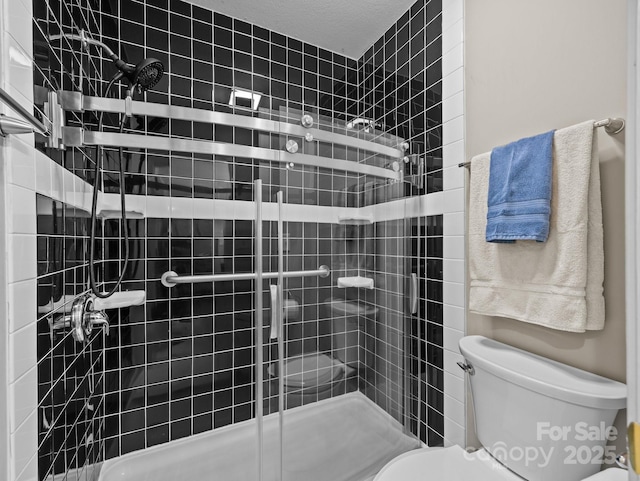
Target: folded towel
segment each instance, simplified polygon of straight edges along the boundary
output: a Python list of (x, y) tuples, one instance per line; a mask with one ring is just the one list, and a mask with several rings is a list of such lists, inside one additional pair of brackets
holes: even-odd
[(488, 205), (486, 235), (486, 242), (515, 242), (515, 240), (535, 240), (539, 242), (546, 242), (548, 236), (552, 180), (552, 153), (553, 131), (522, 139), (494, 149), (491, 153), (488, 196)]
[(594, 135), (593, 120), (555, 132), (551, 213), (549, 236), (546, 243), (525, 241), (512, 244), (486, 243), (485, 236), (490, 153), (474, 157), (471, 164), (469, 223), (469, 262), (470, 282), (469, 311), (485, 315), (506, 317), (565, 331), (576, 332), (603, 329), (605, 314), (603, 291), (604, 266), (602, 215), (597, 139)]

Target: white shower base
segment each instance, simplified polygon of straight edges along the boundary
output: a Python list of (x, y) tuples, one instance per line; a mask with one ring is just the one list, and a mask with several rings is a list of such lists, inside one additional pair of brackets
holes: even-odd
[[(370, 479), (389, 461), (400, 454), (419, 447), (419, 441), (402, 433), (402, 426), (360, 392), (356, 392), (286, 411), (284, 417), (284, 466), (283, 481), (360, 481)], [(217, 481), (240, 480), (244, 481), (257, 480), (256, 465), (256, 444), (257, 428), (254, 420), (241, 423), (132, 453), (106, 461), (100, 470), (99, 481), (153, 481), (198, 480)], [(264, 481), (280, 481), (277, 471), (279, 461), (277, 457), (278, 437), (278, 416), (273, 414), (264, 417)]]

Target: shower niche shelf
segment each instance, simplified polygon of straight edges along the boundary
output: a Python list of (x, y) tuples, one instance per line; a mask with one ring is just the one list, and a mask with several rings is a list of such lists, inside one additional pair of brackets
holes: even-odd
[(342, 277), (338, 278), (337, 283), (337, 287), (342, 288), (352, 287), (370, 289), (374, 289), (374, 281), (372, 278), (360, 276), (354, 276), (350, 277)]
[(339, 224), (348, 225), (365, 225), (372, 224), (373, 220), (370, 216), (354, 215), (340, 215), (338, 219)]
[[(122, 219), (122, 210), (112, 209), (101, 209), (97, 214), (97, 218), (106, 220), (109, 219)], [(144, 219), (144, 213), (140, 211), (132, 210), (127, 210), (125, 211), (127, 219)]]

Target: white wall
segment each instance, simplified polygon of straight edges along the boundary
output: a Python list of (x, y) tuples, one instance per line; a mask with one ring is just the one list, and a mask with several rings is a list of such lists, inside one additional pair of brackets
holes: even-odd
[(457, 164), (464, 161), (464, 105), (463, 96), (464, 72), (463, 68), (464, 0), (445, 0), (443, 4), (442, 37), (443, 52), (442, 67), (443, 83), (442, 87), (443, 133), (443, 194), (442, 198), (443, 226), (443, 333), (444, 355), (444, 389), (445, 445), (457, 444), (463, 446), (465, 442), (465, 380), (462, 372), (455, 363), (461, 359), (458, 349), (458, 341), (465, 333), (465, 245), (464, 202), (465, 196), (464, 171)]
[[(3, 357), (0, 362), (4, 371), (0, 376), (0, 394), (5, 402), (0, 402), (2, 440), (0, 442), (0, 466), (3, 470), (0, 476), (9, 480), (23, 481), (37, 479), (37, 415), (36, 340), (36, 243), (35, 193), (36, 177), (33, 143), (33, 135), (7, 136), (0, 143), (2, 205), (1, 214), (3, 218), (0, 245), (4, 259), (0, 281), (0, 300), (2, 323), (1, 340)], [(32, 30), (31, 26), (32, 10), (31, 0), (0, 0), (1, 23), (0, 28), (1, 61), (0, 80), (1, 86), (28, 110), (33, 108)], [(18, 116), (3, 105), (2, 112), (8, 115)]]
[[(468, 158), (522, 137), (588, 120), (626, 116), (626, 0), (540, 0), (533, 2), (506, 0), (474, 0), (466, 2), (465, 22), (466, 153)], [(473, 315), (468, 316), (468, 334), (481, 334), (593, 372), (619, 380), (625, 381), (624, 180), (624, 133), (613, 138), (599, 128), (605, 246), (605, 294), (607, 314), (605, 330), (582, 334), (566, 333), (507, 319)]]
[[(637, 191), (640, 187), (640, 169), (637, 164), (638, 154), (638, 140), (640, 136), (639, 121), (640, 106), (638, 102), (640, 98), (640, 88), (638, 72), (638, 58), (640, 54), (638, 47), (639, 34), (638, 29), (638, 18), (639, 4), (638, 0), (628, 0), (628, 32), (629, 44), (628, 61), (629, 65), (628, 86), (628, 130), (626, 148), (626, 153), (629, 160), (626, 165), (626, 203), (627, 229), (626, 246), (627, 330), (627, 348), (628, 422), (638, 422), (640, 418), (640, 355), (637, 350), (640, 345), (640, 329), (638, 325), (638, 310), (640, 299), (640, 285), (638, 281), (638, 274), (640, 270), (640, 196)], [(640, 476), (630, 471), (629, 480), (640, 480)]]

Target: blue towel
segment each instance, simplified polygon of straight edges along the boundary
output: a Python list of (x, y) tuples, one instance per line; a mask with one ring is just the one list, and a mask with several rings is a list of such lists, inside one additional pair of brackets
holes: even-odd
[(510, 144), (493, 149), (491, 155), (488, 194), (488, 206), (486, 232), (486, 241), (510, 243), (516, 240), (535, 240), (539, 242), (546, 242), (548, 236), (552, 183), (552, 147), (554, 130), (532, 137), (524, 138)]

